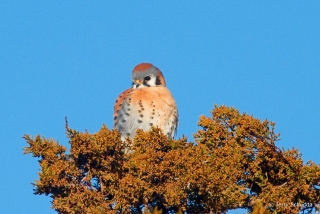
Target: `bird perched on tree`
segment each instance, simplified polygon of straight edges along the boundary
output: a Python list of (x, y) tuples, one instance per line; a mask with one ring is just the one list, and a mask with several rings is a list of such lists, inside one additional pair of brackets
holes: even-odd
[(133, 68), (132, 75), (133, 86), (120, 94), (115, 103), (114, 108), (114, 128), (120, 132), (123, 140), (128, 137), (132, 139), (135, 135), (137, 129), (141, 129), (147, 132), (152, 126), (161, 128), (164, 134), (166, 134), (169, 138), (173, 138), (176, 132), (178, 124), (178, 112), (176, 103), (171, 93), (166, 86), (166, 82), (162, 73), (158, 68), (149, 63), (142, 63)]

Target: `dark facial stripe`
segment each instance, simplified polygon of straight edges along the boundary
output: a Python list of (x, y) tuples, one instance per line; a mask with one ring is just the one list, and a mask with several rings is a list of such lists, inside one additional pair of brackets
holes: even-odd
[(156, 80), (156, 85), (162, 85), (162, 84), (159, 78), (158, 77), (157, 75)]
[(149, 87), (151, 86), (145, 81), (143, 81), (143, 85)]

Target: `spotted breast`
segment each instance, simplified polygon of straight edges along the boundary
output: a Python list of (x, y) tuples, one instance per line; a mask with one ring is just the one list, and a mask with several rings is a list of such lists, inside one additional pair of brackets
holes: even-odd
[(147, 132), (152, 126), (160, 128), (168, 137), (173, 138), (176, 132), (178, 124), (178, 112), (176, 103), (171, 93), (166, 86), (163, 75), (159, 69), (148, 63), (142, 63), (135, 67), (132, 74), (132, 78), (134, 83), (132, 88), (128, 89), (121, 93), (116, 101), (114, 108), (114, 127), (120, 132), (123, 139), (127, 137), (132, 138), (135, 136), (137, 129), (141, 129)]

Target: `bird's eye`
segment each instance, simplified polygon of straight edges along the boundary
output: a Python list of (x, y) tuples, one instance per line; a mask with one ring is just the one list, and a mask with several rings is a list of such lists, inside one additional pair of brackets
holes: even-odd
[(144, 79), (144, 80), (149, 81), (151, 79), (150, 76), (146, 76)]

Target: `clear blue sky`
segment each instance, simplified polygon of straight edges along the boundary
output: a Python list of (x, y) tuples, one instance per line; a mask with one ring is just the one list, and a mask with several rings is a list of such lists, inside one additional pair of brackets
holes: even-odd
[(131, 86), (131, 72), (134, 66), (141, 62), (150, 62), (161, 69), (166, 79), (168, 87), (176, 99), (180, 116), (180, 125), (177, 136), (187, 135), (192, 142), (200, 114), (209, 115), (214, 104), (231, 106), (261, 119), (267, 119), (276, 122), (276, 131), (281, 133), (281, 140), (276, 145), (286, 148), (299, 148), (303, 155), (304, 161), (311, 160), (320, 163), (320, 142), (319, 138), (320, 128), (320, 1), (217, 1), (134, 1), (64, 1), (60, 0), (38, 1), (1, 0), (0, 8), (0, 88), (1, 172), (0, 208), (2, 213), (54, 213), (50, 208), (50, 197), (33, 195), (31, 182), (38, 177), (38, 163), (35, 158), (23, 155), (22, 149), (26, 144), (22, 137), (25, 133), (34, 136), (38, 134), (55, 139), (66, 146), (68, 141), (65, 135), (64, 117), (67, 116), (71, 127), (81, 131), (87, 129), (91, 132), (97, 132), (103, 123), (112, 128), (113, 103), (120, 92)]

